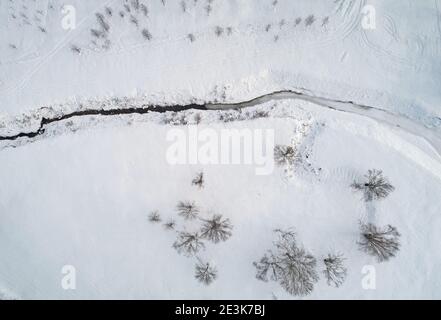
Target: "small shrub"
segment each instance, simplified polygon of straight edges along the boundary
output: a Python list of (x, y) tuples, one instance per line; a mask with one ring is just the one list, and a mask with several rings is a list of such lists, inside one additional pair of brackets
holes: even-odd
[(305, 24), (307, 27), (312, 25), (315, 21), (315, 16), (313, 15), (309, 15), (305, 20)]
[(101, 28), (104, 32), (108, 32), (110, 29), (110, 27), (106, 21), (104, 15), (100, 13), (97, 13), (95, 14), (98, 22)]
[(224, 30), (222, 27), (218, 26), (216, 26), (215, 29), (215, 34), (218, 38), (219, 37), (223, 34)]
[(204, 176), (203, 172), (199, 172), (196, 177), (192, 180), (192, 185), (199, 187), (201, 190), (204, 186)]
[(81, 54), (81, 48), (75, 45), (71, 45), (70, 47), (71, 51), (77, 54)]
[(191, 41), (189, 42), (194, 42), (195, 40), (195, 36), (194, 35), (190, 33), (190, 34), (187, 35), (187, 38)]
[(164, 228), (167, 230), (174, 230), (176, 226), (176, 222), (172, 219), (168, 220), (165, 224), (164, 222)]
[(144, 39), (145, 39), (149, 41), (152, 39), (152, 36), (148, 29), (144, 28), (141, 32)]

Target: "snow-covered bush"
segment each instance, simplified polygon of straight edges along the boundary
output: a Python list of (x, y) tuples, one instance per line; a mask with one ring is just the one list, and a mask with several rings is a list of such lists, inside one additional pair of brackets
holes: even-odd
[(399, 242), (400, 234), (394, 226), (388, 225), (384, 228), (380, 228), (370, 223), (366, 224), (361, 224), (361, 238), (358, 243), (361, 250), (377, 258), (378, 262), (386, 261), (392, 257), (396, 255), (399, 250), (400, 244)]
[(342, 254), (328, 254), (328, 256), (323, 260), (325, 265), (325, 269), (323, 271), (328, 285), (338, 287), (344, 282), (347, 274), (347, 270), (344, 266), (343, 261), (345, 260)]
[(284, 145), (276, 145), (274, 148), (274, 160), (277, 165), (282, 166), (288, 165), (292, 165), (295, 163), (297, 155), (296, 156), (296, 151), (292, 146)]
[(304, 249), (298, 246), (293, 232), (289, 231), (275, 230), (278, 234), (278, 239), (275, 243), (275, 250), (270, 250), (257, 262), (252, 263), (257, 269), (256, 277), (260, 280), (267, 281), (269, 280), (276, 281), (289, 293), (293, 295), (305, 296), (312, 292), (314, 285), (318, 280), (318, 275), (316, 271), (316, 259)]
[(365, 175), (365, 181), (361, 182), (354, 182), (351, 186), (354, 190), (363, 192), (363, 196), (365, 201), (379, 200), (388, 196), (396, 188), (389, 183), (388, 179), (384, 177), (381, 170), (372, 169), (367, 171), (369, 172)]

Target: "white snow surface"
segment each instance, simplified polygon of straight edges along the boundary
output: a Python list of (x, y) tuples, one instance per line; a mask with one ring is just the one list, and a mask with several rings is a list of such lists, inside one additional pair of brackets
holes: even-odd
[[(379, 121), (382, 115), (371, 117), (332, 110), (311, 102), (288, 99), (263, 103), (244, 111), (191, 111), (161, 114), (75, 117), (49, 125), (40, 137), (0, 142), (0, 259), (0, 299), (113, 299), (294, 299), (275, 282), (257, 281), (253, 264), (272, 246), (274, 228), (294, 228), (299, 242), (316, 257), (320, 279), (307, 299), (441, 299), (441, 255), (439, 250), (441, 223), (441, 164), (439, 150), (427, 137), (441, 138), (441, 1), (355, 0), (266, 0), (192, 1), (145, 1), (149, 14), (133, 11), (120, 17), (125, 1), (0, 0), (0, 136), (34, 131), (42, 118), (88, 108), (114, 108), (121, 99), (133, 99), (141, 104), (178, 104), (212, 102), (238, 102), (279, 90), (298, 90), (317, 96), (356, 103), (387, 111), (387, 121)], [(209, 127), (219, 132), (223, 129), (274, 129), (276, 144), (294, 144), (305, 155), (302, 164), (287, 171), (277, 166), (271, 175), (258, 176), (250, 165), (171, 165), (166, 161), (167, 133), (174, 128), (188, 129), (187, 124), (194, 124), (195, 114), (201, 115), (200, 128)], [(186, 222), (176, 214), (176, 203), (185, 200), (195, 201), (205, 218), (216, 212), (231, 220), (234, 226), (232, 238), (219, 244), (208, 244), (199, 257), (217, 266), (219, 279), (207, 287), (194, 280), (195, 259), (180, 255), (171, 247), (177, 233), (147, 221), (150, 212), (158, 210), (164, 222), (174, 218), (177, 230), (197, 230), (198, 222)], [(401, 234), (401, 248), (396, 257), (382, 264), (358, 249), (359, 221), (395, 226)], [(368, 205), (349, 186), (372, 168), (381, 169), (396, 189), (387, 198)], [(329, 287), (322, 274), (323, 260), (329, 252), (343, 252), (349, 276), (340, 288)], [(110, 28), (106, 39), (94, 40), (90, 30), (97, 27), (96, 12), (104, 13)], [(362, 29), (361, 9), (367, 4), (376, 8), (376, 30)], [(61, 286), (64, 265), (74, 265), (76, 272), (76, 290), (66, 290)], [(76, 29), (62, 29), (62, 5), (72, 5), (76, 13)], [(364, 290), (362, 269), (368, 264), (376, 268), (376, 290)], [(205, 187), (198, 189), (190, 183), (198, 172), (204, 171)], [(269, 116), (255, 119), (242, 114), (265, 111)], [(415, 126), (393, 124), (394, 115)], [(146, 40), (140, 32), (147, 28), (153, 38)], [(225, 114), (241, 120), (225, 122)], [(130, 20), (130, 13), (139, 21), (136, 27)], [(105, 7), (113, 9), (111, 18), (105, 14)], [(314, 16), (312, 25), (304, 24), (309, 16)], [(72, 45), (80, 47), (80, 55), (72, 50)], [(216, 27), (221, 27), (222, 33), (216, 36)]]

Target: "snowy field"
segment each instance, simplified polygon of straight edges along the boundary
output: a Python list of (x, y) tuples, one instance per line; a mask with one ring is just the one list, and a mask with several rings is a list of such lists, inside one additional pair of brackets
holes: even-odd
[[(402, 1), (396, 0), (139, 0), (82, 1), (78, 0), (0, 0), (0, 181), (0, 299), (441, 299), (441, 253), (439, 249), (441, 218), (441, 0)], [(260, 150), (255, 142), (250, 148), (256, 161), (258, 149), (272, 168), (267, 174), (259, 174), (257, 163), (194, 163), (186, 157), (181, 165), (170, 163), (171, 134), (178, 132), (188, 138), (185, 149), (191, 153), (192, 130), (218, 137), (227, 132), (262, 133), (267, 140)], [(279, 279), (260, 280), (255, 276), (267, 250), (275, 250), (278, 229), (295, 231), (296, 247), (305, 249), (313, 261), (310, 291), (305, 294), (291, 294)], [(361, 226), (371, 224), (385, 229), (389, 224), (398, 230), (398, 247), (384, 260), (363, 248)], [(366, 174), (373, 169), (379, 170), (392, 188), (378, 199), (366, 199)], [(203, 232), (206, 222), (219, 213), (232, 227), (218, 243)], [(344, 275), (338, 287), (327, 281), (328, 254), (342, 255)], [(191, 254), (180, 250), (176, 244), (183, 232), (200, 232), (202, 247)], [(217, 276), (208, 284), (195, 278), (195, 265), (209, 265)], [(195, 203), (197, 218), (185, 218), (179, 208), (179, 202)], [(284, 162), (276, 161), (279, 147), (293, 151), (283, 155)], [(247, 153), (246, 138), (240, 150)], [(219, 158), (226, 150), (219, 147)]]

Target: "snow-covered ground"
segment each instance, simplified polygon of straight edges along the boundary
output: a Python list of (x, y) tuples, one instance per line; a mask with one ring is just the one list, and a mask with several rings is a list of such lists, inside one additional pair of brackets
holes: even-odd
[[(311, 98), (278, 97), (241, 110), (190, 110), (179, 112), (74, 117), (48, 124), (43, 133), (33, 138), (0, 141), (0, 263), (0, 298), (61, 298), (114, 298), (293, 299), (275, 281), (259, 282), (253, 262), (259, 260), (275, 239), (273, 229), (293, 227), (299, 241), (316, 259), (320, 279), (306, 298), (321, 299), (441, 298), (441, 255), (439, 251), (441, 220), (441, 1), (355, 0), (240, 0), (126, 1), (0, 0), (0, 138), (37, 130), (43, 118), (54, 118), (77, 110), (146, 107), (151, 104), (174, 105), (241, 102), (276, 91), (293, 90)], [(173, 165), (166, 159), (170, 144), (167, 137), (175, 128), (187, 133), (196, 126), (201, 130), (208, 128), (219, 134), (224, 130), (274, 130), (276, 145), (293, 145), (302, 157), (299, 162), (288, 168), (277, 166), (270, 175), (256, 175), (255, 166), (242, 164)], [(232, 237), (218, 244), (208, 243), (198, 256), (216, 266), (218, 278), (207, 287), (194, 279), (195, 259), (178, 254), (172, 246), (178, 230), (196, 231), (199, 221), (186, 221), (175, 212), (178, 201), (195, 201), (205, 219), (218, 212), (233, 223)], [(381, 263), (358, 249), (360, 221), (395, 226), (401, 234), (398, 256)], [(372, 168), (380, 169), (396, 189), (386, 198), (368, 204), (349, 186)], [(338, 289), (328, 286), (322, 274), (324, 258), (331, 252), (343, 252), (348, 273), (346, 281)], [(64, 288), (65, 266), (73, 266), (76, 275), (74, 291)], [(362, 11), (375, 8), (376, 28), (364, 29)], [(366, 266), (375, 272), (375, 289), (365, 287)], [(198, 172), (204, 172), (204, 188), (199, 188), (191, 184)], [(157, 209), (163, 222), (151, 223), (147, 216)], [(174, 218), (176, 230), (166, 230), (162, 224)], [(99, 24), (96, 14), (101, 12), (105, 23)]]

